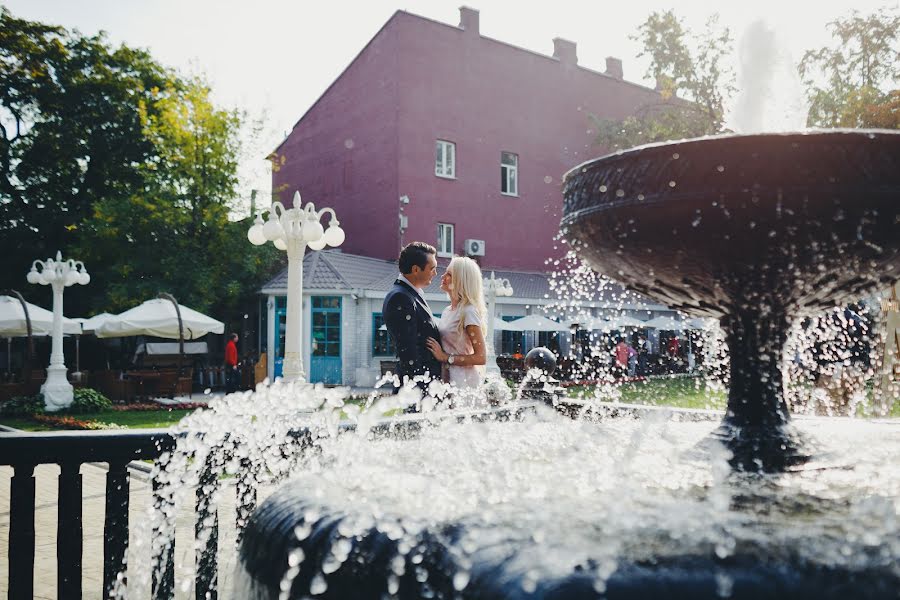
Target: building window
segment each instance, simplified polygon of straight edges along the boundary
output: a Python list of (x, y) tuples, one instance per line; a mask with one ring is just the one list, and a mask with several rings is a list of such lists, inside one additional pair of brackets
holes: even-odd
[(372, 319), (373, 327), (373, 339), (372, 352), (373, 356), (391, 356), (395, 355), (395, 348), (393, 340), (384, 326), (384, 321), (382, 313), (373, 313)]
[(438, 223), (437, 240), (437, 255), (441, 257), (453, 257), (454, 239), (454, 225), (450, 224)]
[(450, 178), (455, 178), (455, 144), (451, 142), (442, 140), (436, 140), (435, 176)]
[(517, 177), (518, 155), (508, 152), (501, 152), (501, 192), (506, 195), (518, 196)]

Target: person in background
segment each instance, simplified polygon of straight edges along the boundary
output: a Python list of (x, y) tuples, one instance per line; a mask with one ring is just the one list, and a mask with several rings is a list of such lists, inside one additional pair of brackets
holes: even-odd
[(225, 390), (227, 395), (237, 391), (239, 378), (238, 365), (238, 359), (237, 342), (239, 338), (238, 333), (232, 333), (225, 347), (225, 360), (224, 358), (226, 372), (225, 377)]
[(667, 348), (670, 359), (674, 360), (680, 357), (680, 341), (676, 335), (675, 335), (669, 339)]
[(667, 346), (668, 361), (668, 372), (673, 373), (680, 371), (681, 347), (681, 343), (677, 335), (673, 335), (673, 337), (669, 339)]
[(651, 350), (651, 346), (649, 340), (644, 335), (640, 335), (638, 343), (638, 375), (645, 376), (649, 374), (649, 361)]
[(637, 363), (637, 352), (634, 347), (630, 344), (626, 343), (628, 350), (628, 377), (635, 377), (636, 373)]
[(614, 377), (619, 378), (624, 377), (628, 372), (628, 365), (630, 354), (633, 350), (630, 345), (627, 344), (624, 338), (620, 338), (613, 350), (614, 359)]

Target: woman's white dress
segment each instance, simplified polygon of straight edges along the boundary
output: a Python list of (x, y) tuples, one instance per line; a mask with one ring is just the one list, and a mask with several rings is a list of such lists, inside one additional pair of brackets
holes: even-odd
[[(474, 325), (483, 329), (484, 325), (475, 307), (471, 305), (466, 305), (455, 308), (449, 307), (442, 312), (438, 325), (441, 336), (441, 346), (446, 353), (457, 355), (469, 355), (474, 353), (474, 348), (469, 336), (465, 331), (466, 326)], [(478, 366), (456, 366), (448, 365), (449, 383), (461, 388), (476, 388), (483, 382), (483, 369)], [(462, 333), (458, 328), (461, 318), (464, 325)]]

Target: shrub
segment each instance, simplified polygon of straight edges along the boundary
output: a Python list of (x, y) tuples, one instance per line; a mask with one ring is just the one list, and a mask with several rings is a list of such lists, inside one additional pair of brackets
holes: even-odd
[(33, 396), (16, 396), (0, 404), (0, 414), (7, 416), (24, 416), (44, 413), (44, 402), (42, 394), (38, 394)]
[(76, 388), (74, 391), (74, 400), (71, 406), (67, 410), (67, 412), (76, 413), (93, 413), (111, 410), (113, 407), (112, 402), (101, 393), (96, 390), (89, 388)]

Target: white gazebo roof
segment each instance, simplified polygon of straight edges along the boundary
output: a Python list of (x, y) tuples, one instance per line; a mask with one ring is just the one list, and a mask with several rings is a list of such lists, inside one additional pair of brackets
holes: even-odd
[[(25, 315), (20, 301), (14, 297), (4, 295), (0, 297), (0, 337), (22, 337), (27, 336), (27, 329)], [(53, 318), (53, 312), (26, 302), (33, 336), (46, 336), (52, 334)], [(81, 325), (73, 319), (63, 317), (63, 333), (77, 335), (82, 333)]]
[[(152, 299), (122, 313), (108, 317), (95, 331), (96, 336), (101, 338), (145, 335), (173, 339), (178, 339), (179, 335), (178, 317), (173, 303), (166, 299)], [(224, 323), (214, 319), (183, 305), (179, 305), (185, 340), (197, 339), (209, 333), (224, 334)]]

